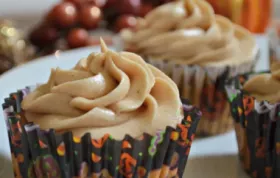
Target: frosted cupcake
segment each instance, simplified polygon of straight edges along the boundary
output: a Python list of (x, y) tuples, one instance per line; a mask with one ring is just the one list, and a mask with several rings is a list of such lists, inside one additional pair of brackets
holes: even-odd
[(212, 8), (206, 1), (196, 0), (186, 0), (183, 2), (179, 1), (166, 4), (155, 9), (149, 13), (143, 19), (139, 19), (136, 28), (132, 30), (126, 29), (121, 32), (123, 43), (125, 49), (139, 54), (147, 61), (160, 69), (173, 79), (179, 88), (182, 97), (190, 99), (193, 104), (200, 107), (203, 113), (203, 117), (197, 130), (198, 134), (212, 135), (224, 132), (232, 128), (232, 121), (229, 117), (229, 105), (226, 104), (226, 96), (224, 90), (224, 81), (231, 76), (251, 71), (257, 56), (257, 47), (253, 36), (245, 29), (233, 23), (226, 18), (215, 14)]
[(10, 98), (6, 99), (3, 105), (9, 130), (14, 165), (15, 175), (19, 177), (114, 177), (181, 177), (184, 171), (194, 133), (200, 116), (200, 112), (196, 108), (182, 104), (176, 84), (158, 69), (148, 64), (138, 55), (127, 52), (118, 53), (108, 50), (105, 44), (101, 42), (102, 53), (94, 53), (79, 61), (75, 67), (69, 70), (53, 69), (47, 83), (34, 88), (30, 87), (11, 94)]
[(280, 75), (279, 71), (280, 67), (278, 63), (277, 65), (272, 65), (272, 69), (271, 73), (252, 74), (242, 75), (233, 79), (227, 84), (226, 88), (231, 108), (232, 115), (235, 121), (235, 127), (237, 138), (240, 159), (244, 170), (254, 178), (276, 178), (280, 176), (280, 170), (279, 166), (280, 160), (280, 130), (279, 126), (280, 122), (280, 104)]
[(269, 41), (269, 60), (270, 68), (272, 63), (280, 63), (279, 61), (280, 61), (280, 29), (277, 25), (278, 22), (274, 23), (276, 24), (272, 24), (272, 27), (269, 28), (267, 32)]

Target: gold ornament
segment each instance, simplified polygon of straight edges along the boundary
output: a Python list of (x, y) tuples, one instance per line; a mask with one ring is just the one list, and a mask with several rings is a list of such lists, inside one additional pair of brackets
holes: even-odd
[(23, 63), (31, 59), (32, 54), (33, 54), (31, 46), (27, 43), (23, 36), (23, 33), (18, 29), (17, 29), (11, 21), (4, 19), (5, 20), (0, 20), (0, 55), (4, 56), (9, 59), (12, 60), (15, 65), (18, 65)]

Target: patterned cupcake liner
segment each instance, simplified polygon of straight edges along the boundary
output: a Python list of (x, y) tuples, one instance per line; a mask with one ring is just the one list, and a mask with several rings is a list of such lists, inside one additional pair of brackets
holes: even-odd
[(52, 130), (45, 131), (40, 129), (39, 126), (32, 123), (27, 123), (22, 115), (20, 103), (26, 94), (30, 92), (31, 88), (27, 88), (11, 94), (5, 101), (3, 105), (8, 131), (15, 177), (30, 178), (77, 178), (96, 177), (117, 178), (148, 177), (153, 178), (164, 177), (182, 177), (196, 129), (201, 115), (200, 111), (196, 108), (191, 106), (187, 103), (183, 107), (185, 116), (181, 124), (178, 124), (176, 129), (167, 126), (165, 131), (160, 131), (154, 136), (145, 133), (138, 139), (133, 138), (128, 135), (122, 140), (115, 140), (111, 135), (107, 134), (100, 139), (92, 139), (90, 134), (86, 134), (82, 137), (76, 137), (70, 132), (60, 134)]
[(276, 27), (272, 27), (268, 30), (269, 44), (269, 59), (270, 65), (275, 62), (276, 62), (280, 63), (280, 37), (278, 33), (279, 29), (275, 28)]
[(251, 73), (239, 76), (229, 80), (226, 86), (226, 90), (231, 108), (231, 112), (235, 122), (235, 129), (237, 138), (240, 160), (245, 171), (254, 178), (280, 178), (280, 103), (272, 104), (266, 101), (258, 101), (247, 92), (242, 89), (242, 84), (256, 74)]
[(251, 72), (259, 58), (260, 54), (258, 50), (254, 62), (245, 63), (241, 65), (228, 67), (230, 66), (221, 67), (223, 66), (206, 66), (204, 67), (196, 65), (180, 65), (172, 63), (172, 60), (167, 60), (155, 59), (147, 57), (144, 57), (148, 63), (150, 63), (164, 72), (176, 83), (180, 91), (181, 97), (188, 99), (192, 102), (192, 104), (198, 107), (202, 110), (203, 115), (196, 132), (198, 136), (209, 136), (224, 133), (233, 129), (233, 122), (230, 115), (230, 107), (228, 103), (224, 87), (226, 80), (237, 75), (246, 73)]

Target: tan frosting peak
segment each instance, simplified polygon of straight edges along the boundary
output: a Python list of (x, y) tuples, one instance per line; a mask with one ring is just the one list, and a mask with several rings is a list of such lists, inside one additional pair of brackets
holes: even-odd
[(264, 101), (264, 100), (268, 101), (272, 103), (275, 103), (280, 101), (280, 68), (279, 64), (273, 64), (271, 69), (271, 73), (267, 73), (261, 74), (255, 76), (250, 79), (244, 84), (243, 89), (248, 92), (258, 100), (260, 101)]
[(254, 59), (256, 54), (256, 44), (251, 34), (246, 30), (244, 28), (234, 24), (226, 18), (215, 14), (211, 6), (206, 1), (198, 0), (185, 0), (185, 2), (173, 2), (160, 6), (149, 13), (148, 13), (146, 17), (138, 20), (138, 24), (135, 30), (124, 29), (121, 33), (122, 39), (124, 40), (125, 48), (136, 52), (142, 55), (151, 57), (155, 59), (172, 59), (173, 62), (181, 64), (192, 64), (207, 65), (218, 62), (222, 65), (243, 63)]
[(144, 132), (154, 134), (158, 129), (163, 129), (167, 126), (175, 127), (183, 119), (181, 104), (178, 90), (174, 82), (159, 70), (150, 65), (145, 63), (141, 57), (135, 54), (127, 52), (116, 53), (107, 49), (106, 45), (102, 41), (101, 45), (102, 53), (97, 54), (93, 53), (85, 59), (80, 60), (74, 68), (69, 70), (53, 69), (48, 82), (41, 86), (24, 98), (22, 104), (27, 120), (39, 124), (41, 128), (46, 129), (52, 128), (59, 131), (72, 131), (75, 135), (80, 136), (87, 132), (91, 133), (93, 138), (99, 138), (108, 133), (117, 139), (122, 139), (126, 133), (134, 137), (140, 136)]

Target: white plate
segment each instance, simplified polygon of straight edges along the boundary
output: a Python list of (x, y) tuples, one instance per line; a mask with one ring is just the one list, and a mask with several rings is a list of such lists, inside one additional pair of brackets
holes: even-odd
[[(206, 173), (208, 178), (243, 178), (247, 177), (240, 168), (237, 158), (237, 147), (234, 133), (233, 131), (229, 133), (215, 137), (211, 137), (206, 139), (196, 140), (193, 144), (191, 151), (189, 160), (184, 177), (191, 178), (205, 178)], [(100, 51), (98, 47), (90, 47), (86, 48), (83, 48), (61, 53), (56, 53), (55, 55), (44, 57), (39, 60), (31, 62), (25, 65), (16, 68), (6, 73), (0, 77), (0, 102), (11, 93), (26, 86), (38, 83), (46, 82), (49, 76), (51, 67), (52, 68), (58, 67), (67, 69), (75, 65), (78, 60), (84, 57), (86, 57), (92, 52)], [(6, 128), (3, 117), (2, 109), (0, 109), (0, 138), (1, 142), (0, 151), (0, 177), (7, 178), (13, 177), (8, 139)], [(257, 67), (259, 69), (267, 69), (268, 65), (266, 62), (267, 56), (267, 40), (263, 37), (258, 37), (258, 42), (262, 49), (262, 56)]]

